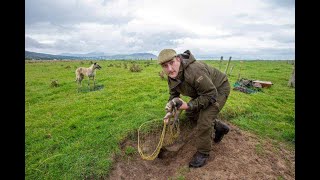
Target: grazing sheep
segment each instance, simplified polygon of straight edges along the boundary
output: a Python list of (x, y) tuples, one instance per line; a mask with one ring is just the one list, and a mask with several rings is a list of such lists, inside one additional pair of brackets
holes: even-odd
[(81, 83), (84, 78), (84, 76), (87, 76), (88, 78), (88, 86), (90, 90), (90, 78), (92, 78), (94, 83), (94, 88), (95, 86), (95, 77), (96, 73), (95, 70), (97, 69), (101, 69), (101, 66), (97, 64), (99, 63), (96, 63), (92, 64), (89, 68), (81, 67), (77, 68), (75, 72), (76, 76), (76, 80), (75, 80), (78, 84), (78, 89), (80, 84), (81, 87), (82, 85), (82, 83)]

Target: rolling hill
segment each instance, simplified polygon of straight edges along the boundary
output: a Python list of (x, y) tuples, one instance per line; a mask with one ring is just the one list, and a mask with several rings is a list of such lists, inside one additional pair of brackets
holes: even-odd
[(25, 59), (28, 60), (32, 60), (30, 59), (37, 60), (55, 60), (53, 59), (60, 60), (66, 59), (71, 60), (141, 60), (156, 59), (157, 57), (156, 55), (149, 53), (138, 53), (128, 54), (108, 55), (109, 56), (105, 55), (91, 53), (79, 55), (74, 55), (70, 54), (64, 55), (55, 55), (42, 53), (27, 51), (25, 51)]

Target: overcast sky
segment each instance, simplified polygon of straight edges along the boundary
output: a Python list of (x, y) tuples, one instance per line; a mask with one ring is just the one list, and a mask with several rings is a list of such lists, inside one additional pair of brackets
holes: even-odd
[(295, 0), (161, 0), (157, 1), (151, 0), (25, 0), (25, 48), (29, 51), (52, 54), (71, 53), (83, 54), (93, 52), (103, 52), (107, 54), (124, 54), (146, 52), (157, 55), (163, 48), (174, 48), (179, 54), (188, 49), (198, 58), (207, 57), (216, 58), (222, 56), (226, 59), (231, 56), (235, 59), (295, 59)]

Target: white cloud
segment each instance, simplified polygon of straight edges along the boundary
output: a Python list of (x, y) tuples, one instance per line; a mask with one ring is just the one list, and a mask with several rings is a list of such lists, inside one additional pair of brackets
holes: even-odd
[[(35, 50), (46, 53), (61, 53), (65, 52), (74, 53), (86, 53), (94, 51), (99, 51), (109, 53), (119, 53), (152, 52), (157, 55), (162, 48), (173, 48), (179, 51), (193, 48), (195, 53), (211, 54), (235, 52), (249, 54), (253, 52), (260, 52), (264, 49), (276, 49), (290, 52), (287, 57), (294, 57), (295, 33), (295, 25), (294, 2), (289, 1), (278, 5), (277, 1), (251, 0), (234, 1), (230, 0), (194, 0), (186, 1), (178, 0), (174, 1), (168, 0), (157, 1), (139, 0), (120, 0), (104, 1), (98, 0), (58, 1), (30, 0), (26, 2), (26, 39), (26, 50)], [(257, 56), (253, 53), (252, 56)]]

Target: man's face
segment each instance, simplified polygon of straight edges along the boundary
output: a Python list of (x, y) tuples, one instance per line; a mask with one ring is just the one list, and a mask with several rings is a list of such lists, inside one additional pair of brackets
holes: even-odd
[(176, 57), (172, 59), (172, 60), (162, 64), (162, 66), (161, 64), (163, 70), (166, 74), (168, 76), (174, 79), (178, 75), (180, 64), (180, 58)]

